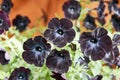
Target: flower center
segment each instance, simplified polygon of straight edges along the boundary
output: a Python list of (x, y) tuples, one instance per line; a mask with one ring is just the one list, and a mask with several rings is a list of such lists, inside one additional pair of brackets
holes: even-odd
[(0, 20), (0, 26), (4, 25), (3, 24), (3, 20), (1, 18)]
[(36, 47), (36, 51), (42, 52), (42, 48), (40, 47)]
[(58, 34), (63, 35), (64, 32), (62, 31), (64, 30), (58, 29), (57, 32)]
[(64, 56), (62, 53), (58, 53), (59, 58), (60, 57), (64, 57)]
[(1, 7), (3, 8), (1, 9), (8, 10), (8, 5), (7, 4), (3, 4)]
[(90, 42), (95, 43), (99, 42), (98, 41), (96, 38), (92, 38), (91, 37)]
[(25, 23), (22, 21), (20, 21), (19, 24), (19, 26), (23, 26), (21, 27), (25, 26)]
[(70, 14), (74, 14), (75, 12), (75, 7), (74, 6), (70, 6), (68, 9), (68, 11)]
[(22, 80), (23, 78), (24, 80), (24, 75), (20, 74), (18, 77), (18, 79)]

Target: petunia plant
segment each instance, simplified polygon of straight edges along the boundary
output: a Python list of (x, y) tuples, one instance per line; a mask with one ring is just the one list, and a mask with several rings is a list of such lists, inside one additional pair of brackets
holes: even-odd
[[(113, 0), (109, 2), (100, 0), (100, 1), (96, 0), (92, 0), (88, 1), (80, 0), (79, 1), (75, 0), (67, 0), (63, 5), (61, 9), (63, 10), (65, 16), (63, 17), (53, 17), (48, 23), (48, 27), (44, 27), (44, 31), (41, 32), (41, 26), (38, 30), (37, 26), (31, 29), (28, 28), (30, 21), (26, 14), (26, 17), (19, 14), (18, 14), (15, 19), (13, 19), (10, 23), (8, 12), (9, 14), (11, 7), (12, 9), (13, 4), (11, 0), (7, 1), (9, 2), (3, 3), (8, 0), (3, 0), (1, 7), (0, 14), (0, 80), (119, 80), (120, 78), (119, 73), (120, 75), (120, 36), (119, 13), (116, 13), (117, 10), (119, 12), (118, 4), (117, 0)], [(82, 3), (88, 4), (93, 2), (94, 1), (100, 2), (97, 8), (91, 9), (86, 9)], [(107, 15), (103, 13), (106, 7), (105, 4), (106, 2), (108, 5), (108, 9), (111, 15), (111, 19), (107, 22), (105, 18)], [(92, 10), (97, 12), (97, 17), (91, 14)], [(39, 31), (41, 35), (34, 36), (34, 32)], [(95, 23), (97, 19), (98, 23)], [(11, 23), (13, 25), (10, 27)]]

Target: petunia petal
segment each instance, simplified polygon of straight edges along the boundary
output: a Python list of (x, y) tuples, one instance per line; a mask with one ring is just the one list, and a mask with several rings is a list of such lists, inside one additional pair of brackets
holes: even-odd
[(60, 27), (64, 30), (68, 30), (72, 28), (73, 26), (72, 22), (70, 20), (63, 18), (61, 20), (60, 18), (60, 23), (62, 26)]
[(119, 44), (120, 44), (120, 35), (119, 34), (115, 34), (113, 37), (113, 39), (114, 43)]
[(53, 43), (59, 47), (64, 47), (67, 43), (67, 41), (63, 38), (65, 37), (56, 37), (58, 38), (54, 39)]
[[(22, 56), (25, 61), (30, 64), (33, 64), (36, 60), (36, 55), (35, 57), (34, 52), (30, 51), (25, 51), (27, 52), (23, 52)], [(29, 55), (29, 56), (28, 57), (28, 55)]]
[(55, 37), (56, 37), (54, 32), (49, 29), (48, 29), (44, 32), (44, 36), (46, 39), (51, 41), (55, 39)]
[(79, 43), (82, 43), (83, 41), (87, 41), (92, 37), (91, 32), (83, 32), (80, 37), (79, 39)]
[(95, 49), (94, 47), (92, 54), (91, 53), (91, 58), (93, 61), (100, 60), (105, 57), (105, 52), (103, 51), (104, 50), (98, 47), (96, 47)]
[(24, 41), (23, 48), (25, 50), (33, 50), (35, 48), (35, 44), (33, 40), (32, 39), (31, 37), (30, 39), (28, 39), (25, 43)]
[(93, 36), (99, 38), (107, 35), (108, 31), (107, 33), (107, 30), (101, 27), (97, 28), (92, 32), (92, 34)]
[(75, 36), (75, 31), (73, 29), (69, 29), (71, 30), (65, 32), (64, 36), (67, 41), (68, 42), (74, 41), (73, 40)]
[(59, 26), (60, 28), (60, 22), (58, 18), (52, 18), (48, 24), (48, 28), (53, 30), (58, 28)]
[[(53, 49), (47, 58), (46, 62), (46, 66), (52, 71), (58, 73), (66, 73), (68, 71), (69, 67), (70, 65), (71, 67), (71, 62), (69, 52), (65, 50), (58, 51), (55, 49)], [(52, 61), (52, 62), (51, 63), (51, 61)]]
[(0, 34), (1, 34), (5, 31), (3, 29), (0, 29)]
[(109, 36), (103, 36), (105, 37), (101, 37), (98, 43), (99, 47), (102, 47), (100, 48), (104, 49), (105, 53), (107, 53), (111, 51), (112, 49), (112, 42)]

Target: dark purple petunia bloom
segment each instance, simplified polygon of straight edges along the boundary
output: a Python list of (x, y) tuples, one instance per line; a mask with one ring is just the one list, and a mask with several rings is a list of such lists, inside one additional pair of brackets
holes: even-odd
[(70, 55), (68, 51), (66, 50), (57, 51), (56, 49), (53, 49), (50, 53), (46, 60), (46, 66), (52, 71), (56, 73), (66, 73), (68, 71), (69, 67), (70, 65), (71, 67), (72, 62), (70, 58)]
[(110, 67), (112, 68), (114, 64), (115, 65), (118, 66), (118, 63), (120, 60), (118, 60), (119, 58), (119, 50), (117, 46), (113, 46), (112, 50), (111, 51), (111, 52), (107, 53), (109, 54), (106, 54), (104, 59), (105, 63), (106, 64)]
[(84, 22), (83, 25), (88, 29), (92, 30), (96, 28), (95, 20), (94, 16), (93, 18), (90, 14), (87, 14), (86, 17), (83, 22)]
[(100, 0), (99, 3), (97, 10), (97, 13), (99, 17), (102, 17), (105, 10), (105, 5), (103, 0)]
[(4, 65), (8, 64), (10, 60), (9, 55), (6, 51), (2, 50), (0, 50), (0, 64)]
[(16, 28), (18, 30), (21, 32), (24, 31), (30, 22), (29, 18), (26, 16), (17, 15), (15, 19), (13, 19), (13, 24)]
[(8, 30), (10, 26), (10, 21), (8, 16), (4, 11), (0, 11), (0, 34), (4, 33), (3, 32)]
[(97, 20), (99, 21), (101, 25), (104, 25), (106, 23), (105, 18), (106, 15), (107, 17), (107, 14), (103, 14), (105, 10), (105, 6), (106, 7), (103, 0), (100, 0), (99, 3), (97, 10), (97, 14), (98, 16)]
[(61, 75), (63, 74), (59, 73), (51, 72), (54, 73), (50, 76), (56, 80), (67, 80)]
[(65, 2), (63, 6), (62, 7), (63, 10), (66, 18), (74, 20), (79, 18), (81, 10), (81, 6), (79, 2), (74, 0), (70, 0), (66, 2)]
[(86, 57), (92, 56), (91, 57), (91, 59), (95, 61), (98, 60), (102, 60), (100, 59), (104, 58), (105, 54), (111, 51), (112, 47), (112, 42), (110, 38), (107, 34), (107, 30), (103, 28), (97, 28), (92, 32), (83, 32), (80, 37), (79, 40), (80, 45), (81, 49), (81, 50), (84, 54)]
[(119, 67), (120, 65), (120, 61), (119, 50), (117, 44), (120, 44), (120, 35), (116, 34), (113, 36), (112, 42), (113, 41), (112, 49), (110, 53), (106, 54), (105, 58), (104, 59), (105, 63), (110, 67), (112, 68), (113, 65), (115, 65)]
[(113, 14), (111, 18), (111, 20), (113, 27), (116, 31), (120, 31), (120, 22), (119, 24), (120, 20), (120, 17), (118, 15), (114, 14)]
[(21, 68), (16, 68), (11, 74), (9, 78), (9, 80), (29, 80), (29, 76), (31, 72), (30, 69), (27, 68), (27, 69), (23, 67), (19, 67)]
[(7, 12), (5, 13), (9, 14), (11, 9), (13, 6), (13, 4), (11, 0), (2, 0), (2, 2), (1, 7), (2, 11)]
[(22, 55), (22, 56), (25, 61), (30, 64), (35, 64), (33, 65), (38, 66), (42, 67), (44, 62), (44, 59), (47, 57), (48, 53), (51, 49), (51, 47), (49, 43), (47, 43), (47, 41), (41, 36), (37, 36), (33, 39), (31, 38), (24, 42), (23, 47), (24, 51)]
[(112, 11), (118, 11), (118, 6), (117, 8), (118, 0), (110, 0), (112, 1), (108, 2), (108, 9), (110, 14)]
[(116, 45), (120, 44), (120, 35), (119, 34), (115, 34), (113, 38), (113, 44)]
[(59, 20), (58, 18), (54, 18), (52, 19), (51, 19), (48, 25), (48, 29), (44, 32), (44, 35), (46, 39), (52, 41), (54, 45), (58, 46), (59, 47), (64, 47), (67, 43), (68, 41), (69, 43), (72, 42), (72, 40), (73, 40), (75, 36), (75, 32), (73, 28), (72, 30), (73, 25), (71, 21), (67, 19), (63, 18)]
[(105, 20), (105, 16), (101, 16), (103, 17), (98, 17), (98, 19), (97, 19), (99, 23), (103, 26), (106, 22)]

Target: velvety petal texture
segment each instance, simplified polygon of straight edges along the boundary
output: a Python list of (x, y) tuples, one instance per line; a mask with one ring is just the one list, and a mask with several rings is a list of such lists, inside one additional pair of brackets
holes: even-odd
[(105, 5), (103, 0), (99, 0), (99, 4), (97, 9), (97, 13), (99, 17), (102, 17), (105, 10)]
[(67, 80), (61, 75), (63, 74), (59, 73), (52, 72), (52, 73), (51, 77), (55, 79), (56, 80)]
[(25, 30), (29, 24), (30, 23), (30, 19), (26, 16), (17, 15), (15, 19), (14, 18), (12, 24), (13, 22), (13, 26), (15, 26), (17, 30), (19, 30), (21, 32)]
[(3, 32), (8, 30), (10, 26), (10, 21), (8, 16), (4, 11), (0, 11), (0, 34), (4, 33)]
[(5, 13), (9, 14), (11, 9), (13, 6), (13, 4), (11, 0), (2, 0), (2, 2), (1, 7), (2, 11), (7, 12)]
[(59, 51), (55, 49), (53, 49), (50, 53), (46, 60), (46, 66), (52, 71), (58, 73), (64, 73), (68, 72), (69, 66), (71, 66), (72, 63), (69, 52), (67, 50), (63, 50)]
[(44, 37), (48, 40), (52, 42), (53, 42), (54, 46), (55, 44), (56, 46), (61, 48), (62, 47), (63, 47), (68, 43), (72, 42), (75, 36), (75, 32), (73, 28), (72, 30), (73, 25), (71, 21), (65, 18), (60, 19), (60, 20), (57, 18), (52, 18), (48, 24), (48, 29), (46, 29), (46, 31), (44, 33)]
[(9, 80), (29, 80), (30, 73), (31, 73), (30, 69), (22, 67), (21, 67), (14, 69), (14, 70), (11, 74), (9, 78)]
[(22, 55), (23, 59), (28, 63), (31, 64), (35, 64), (33, 65), (38, 66), (42, 67), (44, 63), (44, 59), (47, 57), (49, 52), (50, 52), (51, 48), (50, 44), (48, 43), (47, 43), (46, 39), (45, 39), (41, 36), (37, 36), (35, 37), (34, 38), (34, 39), (31, 38), (24, 42), (23, 47), (24, 51)]
[(74, 20), (79, 18), (81, 10), (81, 6), (79, 2), (74, 0), (68, 0), (70, 1), (65, 2), (62, 7), (63, 10), (66, 18)]
[(120, 44), (120, 34), (115, 34), (113, 37), (113, 44), (117, 45)]
[(96, 28), (95, 20), (94, 16), (93, 18), (90, 14), (87, 14), (83, 22), (84, 22), (83, 25), (87, 28), (85, 29), (89, 29), (92, 30)]
[(113, 27), (116, 31), (120, 32), (120, 17), (118, 15), (114, 14), (113, 14), (111, 18), (111, 20)]
[(91, 59), (95, 61), (98, 60), (100, 60), (104, 58), (106, 53), (110, 52), (112, 48), (112, 43), (111, 39), (107, 34), (107, 30), (103, 28), (100, 27), (93, 30), (95, 31), (92, 32), (83, 32), (80, 37), (79, 40), (81, 50), (84, 54), (86, 57), (92, 56), (91, 57)]
[(120, 62), (119, 49), (117, 44), (119, 44), (120, 36), (119, 34), (115, 34), (113, 37), (112, 42), (113, 42), (112, 47), (111, 53), (110, 51), (107, 55), (106, 53), (104, 60), (106, 65), (107, 64), (110, 68), (115, 68), (115, 66), (116, 66), (120, 67)]

